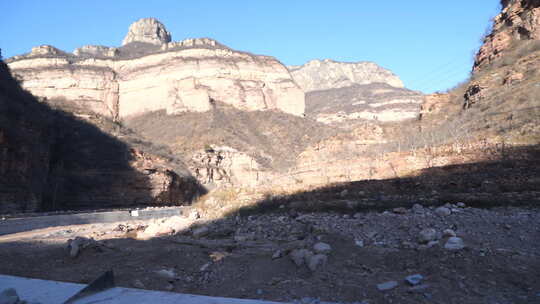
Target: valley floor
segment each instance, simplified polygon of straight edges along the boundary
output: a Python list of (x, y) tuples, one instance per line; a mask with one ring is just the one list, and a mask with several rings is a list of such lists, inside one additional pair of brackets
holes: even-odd
[[(112, 268), (119, 286), (216, 296), (316, 303), (317, 299), (334, 302), (379, 303), (539, 303), (540, 299), (540, 215), (538, 208), (520, 207), (497, 207), (482, 209), (456, 203), (437, 208), (417, 205), (410, 208), (398, 208), (380, 212), (373, 211), (360, 213), (300, 212), (283, 207), (279, 212), (227, 217), (211, 222), (193, 215), (159, 220), (57, 227), (0, 237), (0, 273), (12, 275), (72, 282), (88, 283), (105, 271)], [(447, 243), (453, 232), (464, 241), (465, 248), (450, 250)], [(66, 243), (80, 236), (78, 252), (66, 250)], [(414, 286), (405, 281), (405, 277), (419, 273), (423, 279)], [(395, 281), (398, 285), (385, 291), (381, 283)], [(324, 251), (315, 262), (307, 251)], [(154, 237), (141, 238), (145, 231), (154, 231)], [(331, 248), (319, 245), (314, 249), (313, 245), (321, 242), (328, 244)], [(172, 224), (175, 228), (164, 227)]]

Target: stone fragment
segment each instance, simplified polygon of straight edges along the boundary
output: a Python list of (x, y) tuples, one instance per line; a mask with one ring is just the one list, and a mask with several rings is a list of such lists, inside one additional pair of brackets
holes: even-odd
[(438, 240), (434, 240), (429, 242), (428, 242), (426, 246), (428, 247), (426, 248), (429, 248), (439, 245), (439, 241)]
[(309, 260), (313, 254), (312, 252), (306, 249), (299, 249), (291, 251), (289, 255), (293, 262), (299, 267), (301, 266)]
[(454, 230), (450, 229), (445, 229), (443, 232), (443, 236), (446, 237), (454, 237), (456, 236), (456, 232)]
[(450, 237), (444, 246), (445, 249), (452, 250), (460, 250), (464, 248), (465, 247), (464, 243), (462, 239), (458, 237)]
[(377, 289), (380, 291), (384, 291), (392, 289), (398, 286), (398, 282), (394, 281), (388, 281), (383, 283), (377, 284)]
[(97, 245), (97, 243), (94, 239), (90, 238), (81, 237), (77, 237), (74, 239), (69, 239), (67, 243), (67, 248), (69, 252), (70, 257), (74, 258), (78, 256), (80, 254), (81, 250), (92, 245)]
[(361, 248), (364, 247), (364, 241), (361, 239), (356, 239), (355, 241), (355, 245)]
[(175, 280), (177, 277), (176, 272), (173, 270), (175, 269), (164, 269), (154, 272), (160, 277), (169, 280)]
[(326, 243), (322, 242), (317, 242), (313, 247), (314, 252), (319, 253), (327, 253), (331, 251), (332, 251), (332, 249), (330, 245)]
[(272, 259), (277, 259), (282, 257), (283, 256), (283, 252), (282, 250), (278, 250), (274, 252), (272, 256)]
[(456, 203), (456, 206), (460, 208), (465, 208), (466, 207), (465, 203), (461, 202), (457, 202), (459, 203)]
[(211, 265), (211, 263), (209, 262), (200, 267), (199, 271), (202, 272), (206, 271)]
[(428, 243), (437, 239), (437, 233), (435, 229), (431, 228), (428, 228), (421, 230), (418, 236), (418, 239), (420, 243)]
[(326, 264), (328, 259), (327, 255), (323, 254), (318, 254), (311, 256), (307, 262), (308, 267), (311, 271), (315, 271)]
[(447, 216), (451, 214), (451, 210), (449, 208), (445, 207), (439, 207), (435, 209), (435, 213), (441, 216)]
[(421, 274), (413, 274), (415, 275), (410, 275), (406, 277), (405, 276), (405, 281), (412, 286), (419, 285), (424, 278)]
[(189, 214), (188, 218), (192, 220), (196, 220), (200, 218), (200, 215), (198, 211), (196, 210), (192, 210)]

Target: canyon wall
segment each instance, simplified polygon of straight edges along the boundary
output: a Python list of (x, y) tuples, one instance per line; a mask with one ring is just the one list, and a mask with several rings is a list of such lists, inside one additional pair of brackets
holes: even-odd
[(243, 110), (252, 111), (273, 109), (300, 116), (304, 113), (304, 94), (292, 79), (286, 67), (272, 57), (254, 55), (232, 50), (211, 39), (189, 39), (178, 42), (170, 42), (170, 35), (156, 19), (142, 19), (131, 25), (122, 47), (114, 48), (99, 46), (87, 46), (77, 49), (73, 54), (64, 52), (51, 46), (36, 46), (29, 54), (13, 57), (8, 60), (11, 70), (22, 82), (23, 86), (35, 95), (47, 99), (65, 99), (98, 113), (116, 119), (164, 109), (170, 114), (188, 111), (201, 112), (208, 111), (216, 100)]
[(94, 209), (116, 207), (135, 207), (151, 205), (171, 205), (186, 204), (205, 191), (182, 163), (162, 153), (156, 154), (146, 151), (153, 147), (147, 143), (133, 144), (135, 136), (110, 120), (94, 115), (72, 114), (56, 110), (41, 102), (20, 87), (17, 80), (13, 78), (6, 64), (0, 60), (0, 213), (32, 212), (36, 211), (57, 210)]

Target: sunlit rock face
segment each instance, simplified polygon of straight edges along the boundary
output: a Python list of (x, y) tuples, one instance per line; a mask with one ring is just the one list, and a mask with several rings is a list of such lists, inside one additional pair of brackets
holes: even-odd
[(132, 42), (140, 42), (153, 44), (160, 45), (171, 41), (171, 35), (166, 29), (164, 25), (155, 18), (143, 18), (133, 23), (129, 28), (128, 32), (123, 41), (121, 45), (125, 45)]
[(493, 19), (493, 28), (490, 34), (485, 37), (483, 44), (476, 56), (473, 70), (477, 71), (482, 69), (500, 58), (505, 57), (506, 53), (512, 50), (517, 42), (531, 40), (540, 40), (540, 1), (536, 0), (502, 0), (501, 4), (503, 8), (500, 14)]
[(209, 38), (188, 39), (177, 42), (170, 42), (170, 34), (159, 21), (151, 18), (140, 20), (131, 25), (122, 47), (114, 48), (99, 46), (86, 46), (76, 49), (74, 53), (67, 53), (50, 46), (40, 46), (33, 49), (31, 53), (10, 58), (7, 63), (26, 89), (44, 99), (63, 99), (103, 115), (117, 119), (163, 109), (172, 114), (189, 111), (198, 112), (209, 111), (213, 102), (219, 101), (247, 111), (276, 110), (299, 116), (304, 114), (304, 93), (293, 80), (286, 67), (273, 57), (255, 55), (233, 50)]
[(305, 92), (340, 88), (355, 85), (361, 85), (373, 83), (385, 83), (391, 86), (400, 88), (404, 87), (403, 83), (396, 75), (372, 62), (339, 62), (326, 59), (324, 60), (312, 60), (301, 66), (290, 66), (288, 67), (294, 80)]

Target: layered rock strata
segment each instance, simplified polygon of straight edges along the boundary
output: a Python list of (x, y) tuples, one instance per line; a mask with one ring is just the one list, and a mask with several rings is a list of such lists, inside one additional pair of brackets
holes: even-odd
[(405, 120), (418, 118), (420, 111), (420, 107), (424, 100), (423, 95), (417, 92), (380, 83), (365, 85), (356, 85), (348, 87), (310, 92), (306, 94), (306, 114), (312, 116), (318, 121), (328, 124), (341, 124), (345, 123), (349, 125), (354, 121), (396, 122)]
[(50, 46), (35, 47), (28, 55), (12, 57), (8, 65), (21, 81), (24, 87), (37, 96), (49, 99), (66, 99), (95, 112), (115, 119), (165, 109), (170, 114), (186, 111), (202, 112), (210, 109), (214, 101), (219, 101), (247, 111), (268, 110), (276, 109), (294, 115), (302, 115), (304, 111), (304, 94), (292, 79), (286, 67), (272, 57), (254, 55), (232, 50), (211, 39), (190, 39), (180, 42), (170, 42), (170, 36), (161, 23), (153, 19), (142, 19), (132, 25), (122, 47), (116, 48), (89, 46), (78, 49), (71, 55)]
[(373, 83), (385, 83), (391, 86), (399, 88), (403, 88), (404, 86), (401, 80), (396, 75), (372, 62), (359, 62), (353, 63), (343, 62), (339, 62), (328, 59), (322, 60), (312, 60), (301, 66), (289, 66), (292, 77), (305, 92), (320, 90), (333, 89), (355, 85), (361, 85)]

